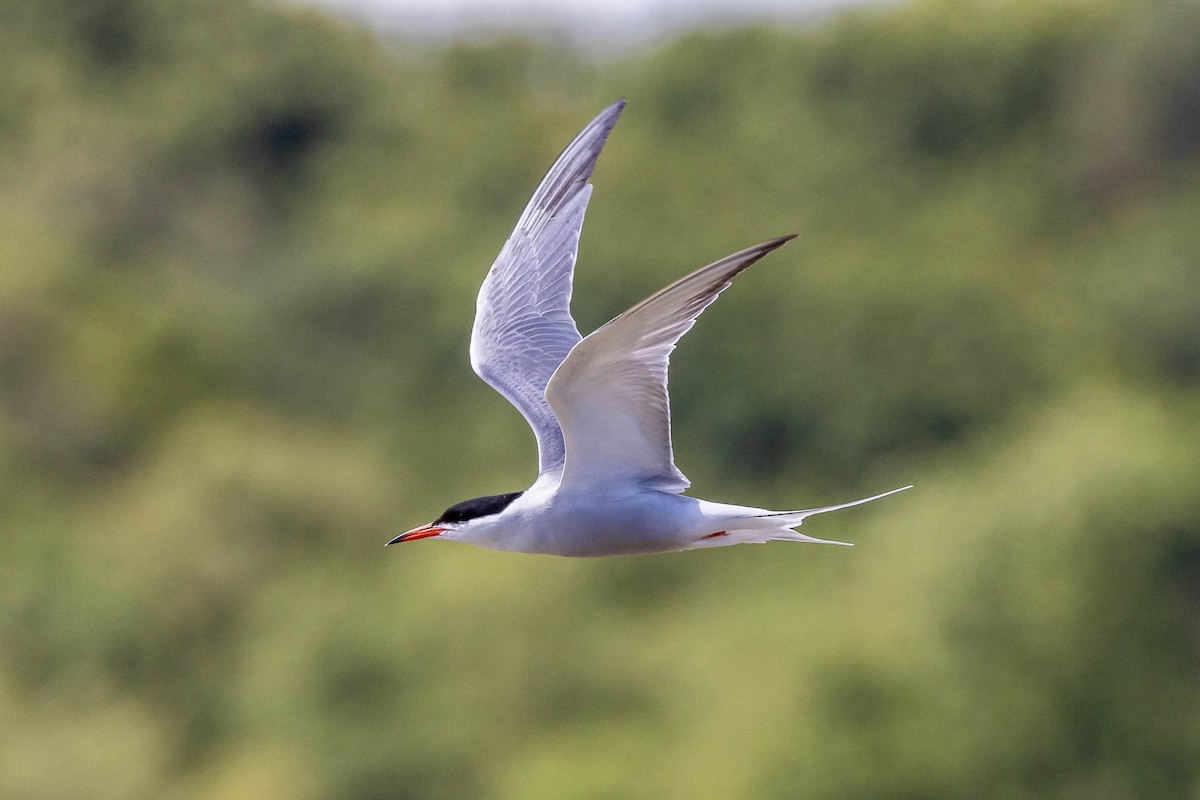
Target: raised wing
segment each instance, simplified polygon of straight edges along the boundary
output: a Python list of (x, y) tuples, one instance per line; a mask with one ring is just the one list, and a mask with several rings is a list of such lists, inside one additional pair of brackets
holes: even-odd
[(795, 236), (786, 236), (738, 252), (688, 275), (615, 318), (576, 344), (549, 381), (545, 395), (561, 426), (565, 441), (566, 453), (562, 484), (605, 486), (636, 482), (649, 488), (678, 493), (689, 487), (689, 480), (674, 466), (671, 440), (667, 372), (670, 353), (700, 315), (730, 283), (733, 277)]
[(540, 473), (560, 468), (563, 462), (564, 448), (562, 431), (544, 395), (548, 380), (581, 336), (569, 311), (574, 266), (584, 214), (592, 189), (588, 181), (606, 139), (626, 103), (620, 99), (595, 117), (561, 154), (538, 187), (486, 277), (480, 290), (470, 349), (472, 366), (476, 373), (511, 402), (532, 426), (538, 443)]

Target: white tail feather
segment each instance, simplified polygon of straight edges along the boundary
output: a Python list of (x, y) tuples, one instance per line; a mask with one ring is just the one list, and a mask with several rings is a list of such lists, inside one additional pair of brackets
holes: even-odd
[(853, 546), (852, 543), (833, 540), (826, 540), (808, 536), (793, 530), (788, 529), (784, 529), (769, 538), (773, 541), (791, 541), (848, 546)]
[[(791, 529), (800, 526), (807, 517), (861, 505), (914, 487), (910, 485), (846, 503), (810, 509), (778, 512), (742, 507), (707, 504), (714, 518), (720, 510), (728, 514), (719, 535), (710, 534), (693, 543), (688, 549), (726, 546), (747, 543), (764, 543), (770, 541), (790, 541), (851, 546), (853, 543), (821, 539), (805, 535)], [(715, 520), (713, 524), (723, 524)]]
[(912, 484), (872, 496), (840, 504), (803, 510), (779, 512), (772, 512), (756, 515), (762, 518), (785, 523), (785, 527), (790, 527), (801, 524), (807, 517), (857, 506), (912, 488)]

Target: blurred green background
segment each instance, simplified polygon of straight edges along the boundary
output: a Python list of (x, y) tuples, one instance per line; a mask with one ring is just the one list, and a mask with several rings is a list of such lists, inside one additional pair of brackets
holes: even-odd
[[(403, 41), (318, 12), (239, 0), (0, 0), (0, 798), (681, 799), (1200, 798), (1200, 6), (1191, 2), (913, 2), (788, 26), (709, 30), (601, 59), (546, 40)], [(585, 332), (683, 273), (739, 248), (795, 230), (801, 237), (742, 277), (683, 342), (672, 363), (677, 459), (701, 497), (790, 509), (839, 501), (913, 482), (917, 489), (868, 507), (811, 521), (811, 534), (857, 542), (854, 550), (778, 544), (662, 556), (574, 561), (427, 542), (385, 550), (382, 542), (467, 497), (524, 488), (535, 474), (534, 441), (519, 414), (470, 372), (466, 353), (476, 289), (528, 196), (556, 154), (594, 113), (619, 95), (630, 103), (599, 164), (577, 280), (575, 312)]]

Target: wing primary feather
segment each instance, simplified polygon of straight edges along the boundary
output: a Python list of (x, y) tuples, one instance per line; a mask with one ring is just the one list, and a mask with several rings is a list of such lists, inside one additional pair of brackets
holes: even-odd
[(605, 325), (613, 324), (622, 319), (638, 316), (647, 310), (660, 307), (664, 310), (679, 306), (674, 312), (678, 323), (687, 325), (689, 329), (701, 312), (714, 301), (719, 293), (729, 286), (733, 278), (769, 253), (798, 236), (790, 233), (727, 256), (682, 278), (642, 301)]
[(619, 98), (596, 116), (572, 141), (563, 151), (535, 191), (517, 223), (516, 230), (525, 232), (532, 237), (539, 232), (547, 220), (553, 218), (568, 200), (582, 189), (590, 179), (597, 159), (611, 130), (626, 104), (624, 98)]

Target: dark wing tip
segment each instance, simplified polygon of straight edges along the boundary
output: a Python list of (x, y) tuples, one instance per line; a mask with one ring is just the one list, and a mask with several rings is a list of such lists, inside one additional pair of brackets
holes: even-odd
[(735, 263), (744, 262), (738, 270), (744, 269), (771, 252), (798, 237), (798, 234), (787, 234), (758, 244), (727, 257), (721, 261)]
[[(596, 155), (605, 143), (609, 134), (618, 120), (626, 105), (625, 97), (620, 97), (597, 114), (577, 137), (576, 141), (582, 140), (588, 137), (594, 129), (601, 128), (598, 138)], [(572, 148), (568, 147), (568, 151)]]
[(798, 234), (783, 235), (745, 249), (729, 256), (717, 263), (739, 265), (736, 271), (741, 271), (774, 250), (796, 238)]
[(565, 205), (585, 187), (590, 179), (598, 158), (625, 105), (625, 98), (620, 98), (601, 111), (583, 128), (557, 158), (535, 191), (515, 227), (534, 235), (539, 231), (546, 221), (555, 217)]

